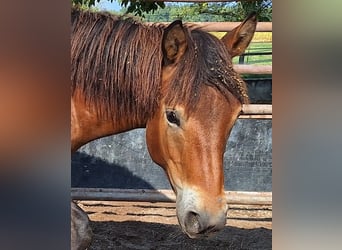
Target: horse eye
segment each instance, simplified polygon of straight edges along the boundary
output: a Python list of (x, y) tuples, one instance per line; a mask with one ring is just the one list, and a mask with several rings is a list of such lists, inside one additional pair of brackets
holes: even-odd
[(166, 115), (168, 122), (169, 122), (178, 126), (180, 126), (180, 121), (175, 112), (173, 111), (166, 111)]

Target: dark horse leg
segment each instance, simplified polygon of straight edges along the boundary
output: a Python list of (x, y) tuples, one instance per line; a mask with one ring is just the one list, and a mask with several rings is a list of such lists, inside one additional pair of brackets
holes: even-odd
[(92, 236), (93, 234), (90, 225), (88, 216), (76, 203), (72, 202), (71, 203), (71, 250), (83, 250), (88, 248), (91, 242)]

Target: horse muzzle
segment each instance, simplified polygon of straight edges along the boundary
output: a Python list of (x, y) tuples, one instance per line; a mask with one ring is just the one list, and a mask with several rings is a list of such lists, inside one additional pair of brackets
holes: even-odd
[(213, 235), (220, 230), (223, 229), (226, 223), (226, 215), (225, 213), (215, 217), (216, 218), (210, 217), (205, 213), (200, 214), (192, 211), (191, 211), (186, 214), (186, 215), (184, 219), (184, 227), (183, 231), (191, 238), (201, 238), (211, 236)]
[(183, 192), (179, 200), (177, 196), (177, 215), (179, 223), (184, 233), (185, 233), (191, 238), (202, 238), (214, 235), (215, 233), (224, 228), (226, 223), (227, 205), (224, 198), (220, 198), (214, 199), (216, 202), (199, 199), (201, 197), (195, 193), (197, 192)]

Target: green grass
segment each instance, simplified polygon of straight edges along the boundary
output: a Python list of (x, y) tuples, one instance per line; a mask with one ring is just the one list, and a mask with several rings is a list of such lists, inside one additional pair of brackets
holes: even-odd
[[(256, 32), (251, 43), (247, 49), (246, 49), (245, 53), (248, 53), (253, 52), (251, 53), (260, 52), (271, 52), (272, 50), (272, 32)], [(244, 62), (245, 64), (266, 65), (272, 65), (272, 55), (254, 55), (252, 56), (246, 56)], [(209, 32), (211, 33), (219, 38), (221, 38), (227, 33), (223, 32)], [(233, 57), (233, 63), (236, 64), (239, 62), (239, 57), (235, 57), (234, 59)]]
[[(272, 65), (272, 55), (252, 55), (250, 56), (245, 56), (244, 63), (245, 64), (264, 65)], [(246, 49), (245, 53), (250, 53), (250, 52), (254, 53), (261, 52), (271, 52), (272, 50), (272, 43), (270, 42), (251, 42), (251, 43), (247, 49)], [(234, 64), (238, 64), (239, 60), (238, 56), (232, 59)]]
[[(272, 65), (272, 55), (254, 55), (252, 56), (245, 56), (244, 63), (244, 64), (263, 65)], [(254, 52), (268, 52), (272, 51), (272, 43), (270, 42), (253, 42), (253, 40), (247, 49), (246, 49), (245, 53)], [(250, 74), (243, 74), (242, 77), (246, 79), (251, 78), (270, 78), (273, 76), (271, 75), (264, 75), (256, 74), (258, 75)], [(239, 56), (233, 58), (233, 64), (238, 64), (239, 62)]]
[[(250, 52), (254, 53), (259, 52), (271, 52), (272, 50), (272, 32), (256, 32), (254, 35), (253, 39), (248, 48), (246, 49), (245, 53), (250, 53)], [(245, 55), (244, 64), (265, 65), (272, 65), (272, 55), (254, 55), (252, 56), (246, 56)], [(241, 76), (245, 79), (252, 78), (270, 78), (273, 76), (267, 74), (263, 75), (259, 74), (253, 75), (255, 74), (244, 74)], [(211, 33), (220, 39), (227, 33), (225, 32), (209, 32)], [(236, 57), (232, 59), (234, 64), (238, 64), (239, 62), (239, 56)]]

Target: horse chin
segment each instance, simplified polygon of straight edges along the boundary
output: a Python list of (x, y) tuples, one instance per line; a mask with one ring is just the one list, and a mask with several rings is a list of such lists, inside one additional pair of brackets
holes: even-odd
[(198, 233), (200, 234), (192, 234), (187, 232), (183, 230), (182, 229), (183, 233), (185, 233), (189, 238), (194, 239), (204, 239), (209, 238), (209, 239), (215, 236), (216, 236), (219, 231), (219, 230), (213, 232), (202, 234)]

